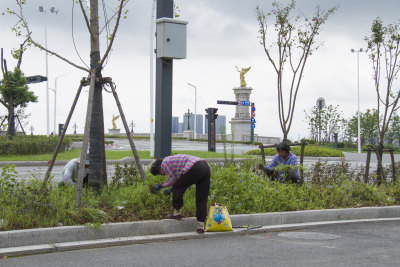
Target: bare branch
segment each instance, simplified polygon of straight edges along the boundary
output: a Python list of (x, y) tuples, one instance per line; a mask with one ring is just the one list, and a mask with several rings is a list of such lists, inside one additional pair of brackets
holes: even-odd
[(121, 0), (120, 6), (119, 7), (117, 19), (116, 23), (114, 27), (113, 33), (112, 33), (110, 42), (104, 55), (99, 64), (99, 66), (103, 66), (103, 64), (105, 60), (110, 52), (114, 41), (115, 39), (116, 33), (118, 29), (120, 20), (121, 18), (122, 8), (123, 10), (125, 0)]
[(20, 45), (19, 56), (17, 66), (18, 69), (20, 69), (22, 62), (22, 58), (24, 50), (24, 47), (25, 43), (29, 40), (27, 39), (21, 44)]
[[(100, 33), (101, 35), (103, 32), (114, 18), (120, 13), (118, 11), (114, 13), (110, 18), (111, 19), (108, 19), (103, 27), (101, 28)], [(125, 2), (123, 6), (124, 7), (128, 4), (130, 0), (125, 0)]]
[(55, 56), (67, 63), (77, 68), (87, 72), (91, 72), (90, 71), (89, 69), (76, 64), (62, 56), (57, 53), (52, 51), (52, 50), (47, 49), (40, 44), (36, 42), (29, 37), (31, 42), (36, 46), (42, 50), (43, 50), (49, 53), (50, 54)]
[(79, 4), (81, 8), (81, 10), (85, 20), (87, 28), (92, 38), (94, 38), (94, 35), (91, 29), (91, 28), (90, 24), (89, 19), (83, 6), (82, 0), (78, 0)]

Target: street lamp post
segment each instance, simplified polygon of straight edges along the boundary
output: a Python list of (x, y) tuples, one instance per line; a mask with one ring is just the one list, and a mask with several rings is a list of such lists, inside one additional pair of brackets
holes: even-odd
[(321, 145), (321, 111), (325, 104), (325, 102), (324, 98), (321, 98), (321, 97), (317, 99), (317, 104), (316, 102), (319, 112), (319, 117), (318, 115), (319, 121), (319, 134), (318, 132), (319, 145)]
[(154, 102), (154, 88), (153, 84), (154, 78), (154, 70), (153, 66), (154, 60), (154, 48), (153, 41), (155, 36), (154, 29), (155, 19), (154, 21), (155, 14), (156, 0), (153, 0), (152, 7), (151, 15), (150, 34), (150, 149), (150, 157), (154, 157), (154, 106), (153, 108)]
[(60, 75), (56, 77), (55, 80), (54, 97), (54, 134), (56, 134), (56, 111), (57, 105), (56, 107), (57, 99), (57, 82), (58, 78), (65, 76), (67, 75)]
[(365, 51), (361, 48), (358, 50), (351, 49), (352, 54), (353, 53), (357, 53), (357, 92), (358, 110), (358, 153), (361, 153), (361, 145), (360, 128), (360, 99), (359, 80), (359, 53), (362, 52), (366, 52), (369, 50), (365, 50)]
[(195, 102), (194, 119), (194, 139), (197, 139), (197, 87), (189, 83), (187, 83), (188, 85), (193, 87), (195, 91)]
[[(50, 133), (50, 129), (49, 110), (49, 86), (48, 67), (48, 52), (46, 51), (45, 56), (46, 62), (46, 79), (47, 77), (46, 84), (46, 117), (47, 125), (46, 134), (48, 137)], [(47, 50), (47, 30), (46, 15), (47, 11), (45, 10), (43, 6), (39, 6), (39, 12), (45, 13), (44, 14), (45, 34), (45, 46), (46, 50)], [(59, 12), (53, 7), (51, 7), (50, 10), (51, 13), (53, 13), (57, 14)]]

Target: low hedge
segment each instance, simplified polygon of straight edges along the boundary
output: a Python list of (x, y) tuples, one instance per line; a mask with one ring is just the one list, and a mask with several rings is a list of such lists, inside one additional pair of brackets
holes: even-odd
[[(38, 154), (49, 153), (53, 152), (55, 148), (58, 141), (58, 137), (34, 136), (18, 136), (14, 137), (10, 137), (6, 139), (0, 138), (0, 155), (25, 155)], [(63, 152), (68, 149), (71, 141), (67, 137), (63, 141), (59, 152)]]
[[(305, 156), (316, 157), (344, 157), (344, 153), (340, 151), (335, 149), (330, 148), (307, 145), (305, 148), (304, 154)], [(264, 151), (265, 155), (269, 156), (273, 156), (277, 154), (277, 152), (275, 148), (265, 148)], [(260, 149), (257, 149), (246, 152), (245, 154), (250, 155), (261, 155), (261, 151)], [(291, 148), (291, 152), (298, 156), (300, 156), (300, 146), (296, 146)]]

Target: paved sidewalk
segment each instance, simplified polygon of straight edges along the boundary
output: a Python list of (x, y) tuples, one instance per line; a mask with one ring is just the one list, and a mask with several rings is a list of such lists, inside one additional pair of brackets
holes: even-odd
[(170, 241), (186, 239), (216, 237), (223, 237), (252, 234), (271, 231), (293, 230), (327, 224), (343, 224), (376, 220), (389, 221), (400, 221), (400, 206), (380, 207), (320, 210), (263, 213), (259, 214), (235, 215), (231, 216), (233, 226), (254, 225), (264, 226), (255, 230), (238, 229), (230, 232), (207, 233), (203, 235), (199, 235), (194, 232), (196, 222), (195, 218), (186, 218), (180, 221), (172, 220), (148, 221), (107, 224), (98, 230), (90, 227), (80, 226), (45, 228), (0, 232), (0, 257), (65, 251), (70, 250), (115, 246), (164, 241)]

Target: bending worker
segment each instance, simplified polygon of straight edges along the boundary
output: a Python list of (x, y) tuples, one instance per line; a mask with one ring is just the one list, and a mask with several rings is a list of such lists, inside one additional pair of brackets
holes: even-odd
[[(285, 142), (281, 142), (276, 148), (278, 154), (276, 154), (270, 164), (266, 166), (262, 164), (259, 165), (260, 169), (264, 170), (269, 177), (273, 180), (278, 180), (282, 182), (289, 180), (295, 183), (300, 183), (300, 175), (298, 171), (298, 163), (296, 155), (290, 152), (290, 146)], [(275, 168), (280, 165), (287, 165), (292, 167), (288, 171), (280, 170), (280, 171)]]
[[(61, 174), (62, 178), (62, 183), (65, 184), (74, 184), (77, 182), (79, 169), (80, 162), (80, 158), (75, 158), (71, 160), (64, 166), (64, 167)], [(89, 160), (85, 160), (85, 169), (84, 178), (83, 182), (84, 184), (88, 182), (88, 177), (89, 169), (88, 171), (89, 165)]]
[(180, 220), (182, 217), (180, 209), (183, 207), (183, 195), (187, 188), (194, 184), (196, 185), (196, 206), (197, 228), (196, 232), (200, 234), (204, 233), (204, 225), (207, 214), (207, 205), (210, 183), (210, 169), (208, 163), (204, 160), (194, 156), (181, 154), (176, 155), (154, 160), (151, 165), (150, 172), (154, 175), (166, 175), (168, 180), (162, 184), (156, 184), (152, 191), (156, 193), (163, 188), (172, 186), (172, 204), (174, 208), (174, 213), (169, 215), (168, 218)]

